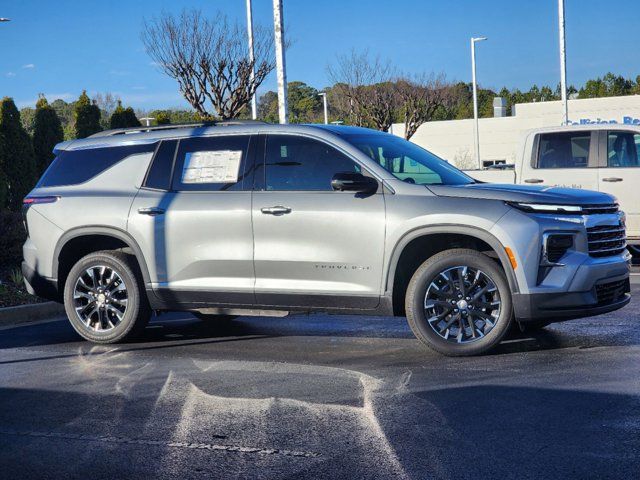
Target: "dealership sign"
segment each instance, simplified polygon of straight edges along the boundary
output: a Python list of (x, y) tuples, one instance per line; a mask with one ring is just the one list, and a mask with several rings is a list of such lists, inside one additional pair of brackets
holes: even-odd
[[(617, 120), (613, 119), (610, 120), (598, 118), (596, 119), (583, 118), (576, 121), (568, 121), (569, 125), (579, 125), (602, 124), (617, 124), (621, 123)], [(623, 124), (632, 125), (640, 125), (640, 118), (637, 118), (629, 116), (624, 116), (622, 122)]]

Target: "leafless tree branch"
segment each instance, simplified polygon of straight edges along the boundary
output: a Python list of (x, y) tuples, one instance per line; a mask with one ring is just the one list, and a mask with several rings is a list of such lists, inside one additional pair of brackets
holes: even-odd
[[(147, 52), (161, 71), (177, 81), (181, 93), (202, 118), (212, 118), (214, 112), (222, 119), (235, 118), (248, 104), (252, 96), (266, 77), (276, 67), (273, 55), (273, 40), (268, 30), (260, 26), (254, 27), (254, 62), (249, 60), (245, 31), (238, 23), (229, 24), (227, 17), (219, 12), (213, 20), (206, 19), (199, 10), (184, 10), (179, 17), (167, 13), (144, 23), (141, 37)], [(255, 69), (255, 76), (251, 78), (251, 69)]]
[(338, 56), (335, 63), (328, 66), (329, 76), (336, 85), (336, 93), (346, 98), (345, 106), (352, 124), (363, 126), (372, 126), (380, 130), (388, 130), (393, 121), (393, 113), (397, 107), (397, 93), (393, 80), (395, 68), (388, 62), (381, 61), (379, 57), (371, 57), (367, 51), (359, 53), (354, 50), (349, 54)]
[(446, 107), (452, 102), (451, 88), (443, 75), (423, 75), (413, 76), (405, 76), (398, 79), (396, 83), (398, 93), (402, 103), (402, 108), (401, 108), (405, 126), (405, 138), (408, 140), (413, 136), (421, 124), (431, 120), (438, 107)]

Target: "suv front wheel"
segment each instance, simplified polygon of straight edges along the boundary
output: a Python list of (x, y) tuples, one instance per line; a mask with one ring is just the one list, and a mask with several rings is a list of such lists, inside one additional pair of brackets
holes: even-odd
[(64, 293), (64, 304), (67, 315), (74, 329), (85, 339), (98, 343), (115, 343), (133, 338), (141, 333), (148, 322), (151, 315), (138, 266), (133, 257), (117, 251), (100, 251), (85, 256), (74, 265), (67, 276)]
[(408, 322), (414, 334), (428, 347), (440, 353), (451, 356), (477, 355), (487, 351), (497, 344), (507, 332), (512, 320), (512, 305), (510, 288), (503, 271), (491, 258), (475, 250), (463, 249), (451, 249), (437, 254), (425, 261), (414, 274), (407, 289), (405, 306)]

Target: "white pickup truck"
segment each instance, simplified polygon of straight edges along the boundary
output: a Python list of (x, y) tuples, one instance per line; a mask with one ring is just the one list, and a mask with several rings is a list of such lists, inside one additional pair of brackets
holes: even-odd
[(480, 181), (495, 183), (537, 184), (594, 190), (609, 193), (617, 197), (621, 208), (626, 214), (627, 230), (629, 249), (636, 258), (640, 253), (640, 125), (605, 124), (556, 127), (531, 130), (526, 133), (518, 151), (516, 165), (480, 170), (467, 170), (467, 174)]

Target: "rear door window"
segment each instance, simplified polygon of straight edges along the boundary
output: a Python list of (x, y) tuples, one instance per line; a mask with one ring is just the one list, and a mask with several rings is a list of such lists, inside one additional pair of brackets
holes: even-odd
[(607, 140), (607, 168), (627, 168), (640, 166), (638, 151), (640, 147), (640, 134), (622, 131), (616, 132), (609, 132)]
[(180, 191), (227, 191), (242, 190), (248, 166), (247, 160), (251, 135), (231, 135), (227, 136), (199, 137), (180, 140), (175, 162), (173, 178), (173, 189)]
[(151, 144), (120, 146), (74, 150), (63, 150), (58, 152), (56, 157), (38, 182), (37, 187), (50, 187), (81, 184), (91, 179), (131, 155), (143, 153), (150, 153), (155, 150), (157, 143)]
[(589, 164), (589, 155), (591, 143), (591, 134), (588, 130), (587, 132), (564, 132), (544, 134), (540, 134), (537, 163), (536, 167), (542, 169), (588, 168)]

